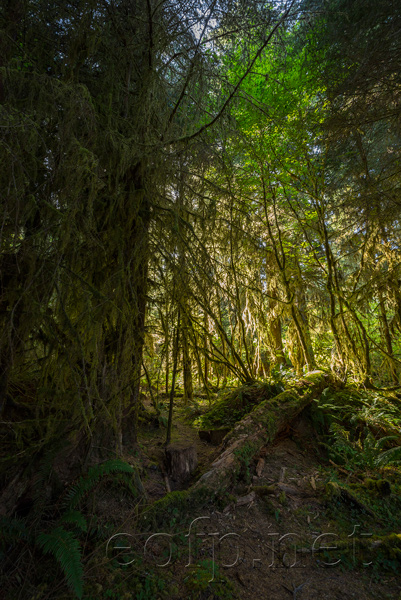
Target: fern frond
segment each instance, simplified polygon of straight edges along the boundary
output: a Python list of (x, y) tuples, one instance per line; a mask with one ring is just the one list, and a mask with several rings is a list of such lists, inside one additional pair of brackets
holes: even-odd
[(87, 522), (84, 516), (80, 511), (74, 510), (70, 510), (65, 512), (59, 522), (72, 525), (78, 529), (82, 532), (87, 532)]
[(77, 484), (71, 487), (66, 496), (64, 503), (65, 508), (72, 509), (76, 508), (81, 501), (90, 490), (99, 482), (102, 477), (117, 472), (134, 474), (134, 468), (130, 465), (118, 459), (113, 459), (97, 465), (89, 469), (87, 474), (79, 479)]
[(121, 473), (123, 474), (118, 474), (113, 477), (113, 482), (115, 482), (117, 486), (124, 489), (128, 492), (131, 497), (137, 497), (140, 487), (138, 490), (138, 482), (134, 481), (132, 477), (127, 477), (127, 473)]
[(396, 447), (392, 448), (381, 453), (377, 458), (375, 462), (377, 466), (386, 465), (391, 463), (394, 464), (398, 463), (401, 459), (401, 445)]
[(383, 447), (387, 442), (393, 442), (399, 438), (399, 436), (392, 435), (388, 435), (381, 438), (376, 442), (376, 448), (379, 449)]
[(38, 535), (36, 539), (37, 543), (45, 553), (49, 553), (53, 555), (60, 564), (65, 575), (68, 584), (78, 598), (82, 598), (83, 590), (83, 570), (81, 562), (81, 553), (79, 541), (72, 533), (59, 526), (54, 529), (49, 533), (42, 533)]

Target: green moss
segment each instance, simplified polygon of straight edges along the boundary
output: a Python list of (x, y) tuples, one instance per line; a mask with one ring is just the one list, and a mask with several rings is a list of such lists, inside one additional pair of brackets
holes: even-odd
[(286, 495), (284, 491), (280, 493), (278, 500), (281, 505), (286, 506), (288, 503)]
[(238, 479), (243, 479), (249, 483), (250, 479), (250, 464), (255, 454), (260, 448), (260, 443), (249, 443), (233, 451), (238, 460), (239, 467), (236, 474)]
[(344, 539), (340, 539), (336, 540), (336, 548), (341, 554), (341, 559), (344, 564), (352, 568), (355, 567), (355, 559), (359, 565), (364, 563), (371, 566), (376, 574), (381, 578), (384, 571), (391, 571), (398, 573), (401, 563), (401, 535), (397, 534), (391, 534), (386, 536), (364, 537), (360, 537), (348, 536)]
[(197, 600), (200, 598), (218, 598), (224, 600), (231, 600), (236, 597), (236, 592), (234, 584), (228, 579), (222, 571), (220, 571), (219, 566), (210, 559), (204, 559), (193, 569), (190, 568), (188, 574), (184, 579), (186, 590), (185, 596), (190, 600)]
[(268, 495), (274, 494), (275, 490), (275, 487), (271, 485), (266, 485), (262, 486), (252, 486), (252, 490), (260, 497), (264, 497)]
[(325, 489), (326, 496), (328, 500), (339, 499), (341, 496), (341, 489), (338, 483), (331, 481), (326, 484)]
[(219, 428), (232, 427), (255, 408), (266, 402), (281, 392), (283, 388), (282, 384), (277, 383), (257, 382), (251, 385), (244, 385), (228, 393), (217, 399), (212, 409), (208, 411), (203, 415), (194, 420), (194, 426), (200, 429), (215, 429)]
[(391, 495), (391, 486), (390, 482), (384, 479), (380, 479), (376, 480), (368, 478), (366, 478), (363, 484), (366, 488), (375, 492), (383, 496)]
[(326, 374), (322, 371), (318, 370), (317, 371), (313, 371), (306, 374), (303, 378), (304, 379), (311, 383), (316, 385), (322, 382), (323, 379)]
[(210, 491), (203, 488), (199, 488), (195, 490), (173, 491), (151, 505), (148, 509), (144, 511), (140, 517), (140, 526), (145, 529), (164, 526), (173, 526), (178, 522), (182, 523), (193, 517), (193, 510), (206, 505), (211, 500), (210, 495)]
[(293, 391), (284, 391), (274, 398), (273, 400), (269, 400), (260, 405), (254, 412), (255, 419), (265, 427), (270, 434), (276, 432), (277, 415), (284, 406), (292, 405), (296, 406), (299, 402), (299, 397), (297, 393)]

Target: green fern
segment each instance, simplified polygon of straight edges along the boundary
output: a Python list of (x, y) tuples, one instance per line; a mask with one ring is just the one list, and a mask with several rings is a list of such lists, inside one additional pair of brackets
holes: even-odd
[(401, 461), (401, 446), (397, 446), (389, 449), (381, 453), (377, 458), (375, 462), (377, 466), (380, 466), (390, 464), (398, 465)]
[(33, 479), (33, 487), (32, 491), (33, 509), (32, 508), (33, 515), (40, 518), (46, 510), (50, 499), (48, 495), (44, 493), (44, 488), (48, 486), (54, 491), (61, 485), (53, 469), (53, 464), (56, 457), (67, 445), (65, 441), (61, 440), (53, 443), (52, 447), (47, 447), (43, 449), (43, 455), (35, 469), (35, 475)]
[[(125, 492), (126, 497), (137, 497), (141, 484), (139, 477), (137, 482), (134, 474), (134, 477), (129, 476), (128, 478), (126, 473), (122, 473), (120, 474), (116, 474), (113, 478), (112, 482), (116, 487), (120, 491)], [(139, 483), (139, 488), (137, 487)]]
[(59, 526), (54, 529), (49, 533), (42, 533), (38, 535), (36, 539), (37, 543), (45, 553), (49, 553), (53, 555), (60, 564), (64, 572), (68, 584), (78, 598), (82, 598), (83, 590), (83, 570), (81, 562), (81, 553), (79, 541), (72, 533)]
[(85, 518), (81, 512), (74, 510), (70, 510), (65, 512), (61, 518), (59, 523), (72, 525), (81, 532), (87, 532), (87, 522)]
[(376, 442), (376, 448), (379, 449), (380, 449), (388, 443), (396, 441), (399, 437), (400, 436), (393, 435), (389, 435), (381, 438)]
[(116, 472), (134, 474), (134, 468), (130, 465), (118, 459), (113, 459), (97, 465), (89, 469), (87, 474), (79, 479), (77, 484), (71, 487), (66, 496), (64, 503), (64, 507), (70, 510), (76, 508), (89, 491), (105, 476)]

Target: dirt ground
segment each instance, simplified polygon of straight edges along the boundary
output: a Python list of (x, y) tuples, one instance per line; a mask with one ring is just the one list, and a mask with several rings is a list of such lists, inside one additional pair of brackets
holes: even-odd
[[(178, 540), (166, 566), (161, 567), (171, 542), (167, 536), (155, 536), (146, 547), (150, 576), (168, 575), (169, 587), (167, 595), (172, 599), (191, 598), (203, 600), (222, 598), (292, 600), (401, 599), (401, 574), (380, 570), (375, 562), (375, 549), (368, 560), (351, 540), (369, 533), (369, 524), (363, 514), (345, 509), (340, 524), (327, 509), (324, 497), (324, 487), (327, 480), (327, 467), (322, 467), (322, 459), (315, 443), (313, 430), (306, 418), (300, 418), (273, 446), (264, 448), (258, 457), (250, 463), (246, 481), (240, 481), (233, 487), (229, 501), (224, 508), (210, 504), (202, 510), (194, 510), (188, 526), (181, 529), (172, 523), (166, 533)], [(163, 447), (165, 428), (144, 433), (141, 446), (145, 458), (145, 474), (143, 481), (150, 503), (166, 495), (166, 478), (162, 468), (164, 453)], [(200, 465), (192, 480), (181, 485), (184, 489), (217, 457), (220, 450), (199, 439), (197, 432), (177, 415), (173, 429), (173, 441), (196, 446)], [(252, 487), (280, 484), (275, 493), (264, 496), (256, 495)], [(350, 539), (349, 548), (340, 552), (336, 541), (345, 537)], [(180, 485), (170, 482), (172, 489), (179, 489)], [(233, 588), (226, 589), (228, 580)]]

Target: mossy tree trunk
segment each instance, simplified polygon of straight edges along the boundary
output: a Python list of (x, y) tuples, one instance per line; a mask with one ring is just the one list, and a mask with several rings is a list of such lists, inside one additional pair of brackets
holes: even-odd
[(290, 391), (285, 391), (271, 399), (263, 401), (248, 415), (242, 419), (226, 437), (223, 442), (222, 453), (207, 472), (195, 483), (194, 489), (204, 487), (214, 492), (225, 490), (235, 481), (236, 474), (240, 472), (244, 459), (248, 462), (267, 444), (271, 444), (280, 432), (290, 423), (316, 398), (322, 393), (323, 389), (329, 386), (331, 382), (331, 377), (320, 371), (316, 371), (305, 376), (298, 390)]

